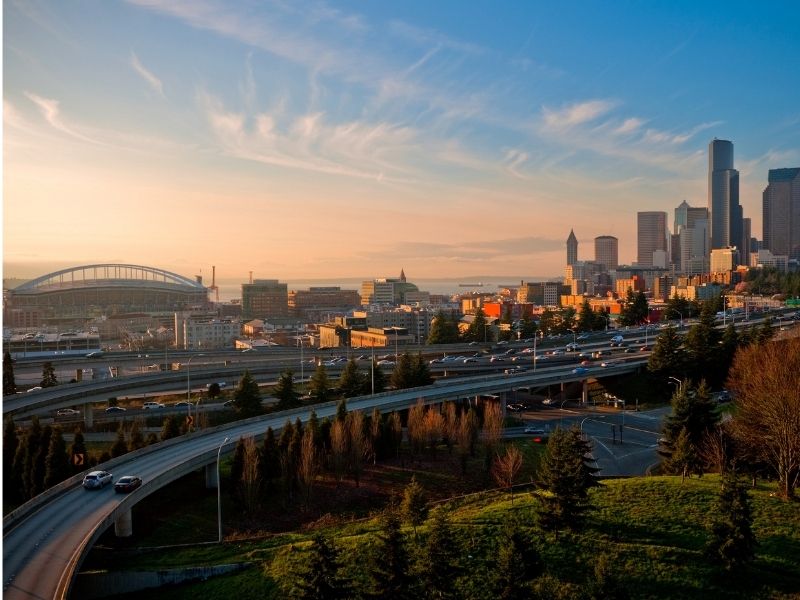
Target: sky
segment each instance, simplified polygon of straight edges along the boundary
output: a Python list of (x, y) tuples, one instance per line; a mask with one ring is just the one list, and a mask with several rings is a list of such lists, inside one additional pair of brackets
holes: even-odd
[(619, 237), (621, 263), (636, 260), (636, 211), (673, 211), (685, 198), (692, 206), (707, 206), (707, 146), (714, 137), (733, 141), (745, 216), (752, 218), (753, 236), (761, 237), (761, 196), (769, 169), (800, 166), (799, 2), (463, 2), (337, 2), (185, 0), (4, 0), (3, 11), (3, 276), (28, 278), (76, 265), (113, 262), (148, 265), (190, 276), (201, 273), (245, 282), (248, 277), (281, 279), (396, 276), (402, 267), (409, 278), (563, 275), (569, 231), (576, 231), (581, 261), (594, 259), (593, 238), (602, 234)]

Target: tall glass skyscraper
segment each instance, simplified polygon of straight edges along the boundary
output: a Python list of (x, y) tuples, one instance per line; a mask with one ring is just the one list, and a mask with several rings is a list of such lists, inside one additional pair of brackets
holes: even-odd
[(734, 161), (733, 146), (731, 141), (715, 139), (709, 143), (708, 206), (711, 221), (709, 230), (710, 240), (710, 249), (725, 248), (731, 246), (740, 246), (742, 237), (742, 209), (739, 203), (739, 172), (733, 168)]
[(763, 246), (775, 255), (786, 255), (790, 258), (800, 260), (800, 168), (769, 169), (768, 178), (768, 185), (763, 193)]
[(567, 245), (567, 265), (575, 265), (578, 261), (578, 241), (572, 229), (566, 243)]

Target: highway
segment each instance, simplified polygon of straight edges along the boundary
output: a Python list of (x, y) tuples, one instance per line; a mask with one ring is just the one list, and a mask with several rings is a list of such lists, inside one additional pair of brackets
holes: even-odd
[[(8, 599), (27, 598), (66, 598), (75, 575), (85, 555), (102, 532), (141, 499), (189, 472), (214, 462), (218, 448), (225, 437), (230, 438), (222, 452), (230, 452), (240, 436), (262, 436), (268, 426), (278, 430), (288, 418), (307, 420), (311, 406), (242, 421), (176, 438), (120, 457), (97, 467), (113, 472), (116, 479), (125, 474), (140, 475), (145, 483), (130, 495), (117, 495), (109, 488), (94, 492), (83, 491), (79, 477), (75, 477), (41, 494), (4, 518), (3, 554), (4, 596)], [(633, 364), (623, 364), (588, 375), (574, 375), (570, 366), (534, 373), (444, 379), (431, 386), (350, 399), (348, 409), (368, 411), (377, 406), (382, 412), (406, 408), (421, 400), (428, 403), (500, 392), (523, 386), (537, 386), (584, 379), (588, 376), (617, 374), (634, 370), (647, 359), (642, 357)], [(320, 418), (335, 414), (336, 402), (313, 406)]]

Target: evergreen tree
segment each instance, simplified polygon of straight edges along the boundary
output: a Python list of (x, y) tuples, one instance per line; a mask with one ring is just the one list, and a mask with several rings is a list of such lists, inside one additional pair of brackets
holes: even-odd
[(367, 383), (364, 375), (359, 369), (355, 359), (350, 359), (341, 373), (338, 386), (340, 391), (345, 398), (355, 397), (363, 394)]
[(622, 303), (619, 320), (619, 325), (626, 327), (636, 325), (638, 324), (633, 306), (634, 306), (635, 297), (632, 287), (627, 290), (626, 296)]
[(458, 342), (458, 327), (457, 323), (440, 309), (432, 320), (430, 333), (427, 342), (429, 345), (438, 344), (449, 344)]
[(679, 377), (683, 376), (684, 372), (685, 359), (682, 347), (682, 340), (674, 328), (669, 326), (659, 334), (649, 358), (647, 367), (649, 371), (657, 375), (665, 378), (670, 376)]
[(718, 369), (714, 371), (717, 375), (713, 384), (722, 384), (727, 378), (728, 372), (732, 363), (735, 354), (740, 342), (735, 326), (731, 323), (726, 328), (721, 338), (719, 350), (719, 364)]
[(35, 460), (42, 442), (42, 429), (37, 416), (33, 416), (31, 421), (31, 425), (28, 429), (22, 443), (18, 446), (14, 469), (21, 474), (21, 488), (20, 499), (25, 500), (33, 497), (36, 493), (35, 468)]
[(9, 351), (5, 350), (3, 357), (3, 397), (9, 396), (15, 394), (17, 391), (14, 376), (14, 372), (13, 361)]
[(415, 596), (409, 569), (409, 560), (406, 540), (401, 530), (399, 517), (395, 511), (390, 509), (384, 513), (381, 525), (381, 530), (371, 551), (372, 561), (369, 574), (372, 581), (372, 588), (369, 593), (370, 597), (397, 600), (412, 600)]
[(31, 480), (34, 487), (31, 491), (30, 498), (44, 491), (44, 487), (46, 471), (46, 462), (49, 451), (50, 443), (52, 436), (53, 428), (48, 424), (42, 427), (40, 443), (33, 461), (33, 471)]
[(672, 397), (672, 412), (667, 417), (663, 430), (665, 442), (658, 453), (669, 459), (674, 449), (681, 431), (685, 429), (688, 442), (691, 446), (695, 455), (699, 455), (699, 451), (707, 433), (714, 430), (720, 419), (716, 406), (712, 400), (710, 390), (703, 380), (696, 390), (689, 388), (688, 382), (684, 382)]
[(498, 540), (496, 553), (497, 559), (493, 574), (492, 586), (494, 593), (493, 597), (502, 600), (526, 600), (531, 597), (531, 581), (541, 573), (541, 559), (538, 552), (530, 540), (526, 540), (521, 533), (517, 524), (512, 521), (506, 524)]
[(408, 352), (404, 352), (398, 359), (394, 368), (391, 378), (391, 385), (396, 389), (406, 389), (414, 386), (414, 376), (411, 358)]
[(118, 429), (116, 440), (112, 446), (110, 451), (112, 458), (116, 458), (125, 454), (128, 452), (128, 445), (125, 434), (124, 426), (121, 423)]
[(695, 473), (701, 472), (698, 455), (691, 443), (686, 428), (682, 428), (674, 442), (671, 444), (670, 453), (665, 463), (665, 468), (668, 472), (681, 474), (682, 483), (686, 476)]
[(764, 343), (770, 340), (775, 335), (775, 330), (773, 326), (771, 317), (766, 317), (757, 332), (757, 343)]
[(131, 452), (143, 448), (146, 444), (138, 420), (134, 420), (131, 429), (130, 438), (128, 446), (128, 451)]
[(453, 585), (460, 575), (459, 560), (461, 553), (461, 549), (455, 538), (446, 510), (442, 507), (434, 510), (428, 526), (428, 533), (422, 549), (418, 566), (418, 576), (425, 598), (432, 600), (448, 600), (458, 598)]
[(581, 331), (590, 331), (594, 329), (595, 317), (594, 312), (591, 307), (588, 299), (584, 299), (583, 303), (580, 310), (577, 327)]
[(236, 409), (243, 418), (245, 418), (258, 415), (262, 413), (262, 408), (260, 391), (257, 382), (247, 369), (243, 374), (238, 386), (234, 393), (233, 404)]
[(490, 330), (485, 314), (481, 308), (478, 308), (471, 323), (464, 333), (463, 340), (465, 342), (493, 342), (494, 340), (493, 334)]
[(374, 361), (372, 367), (372, 372), (370, 375), (370, 379), (366, 380), (366, 388), (365, 393), (371, 393), (371, 389), (374, 382), (374, 393), (378, 394), (386, 390), (386, 381), (385, 374), (379, 365)]
[[(69, 450), (69, 459), (74, 471), (79, 472), (84, 470), (88, 464), (88, 454), (84, 439), (83, 433), (77, 428), (74, 433), (73, 441)], [(83, 458), (80, 458), (81, 454)], [(78, 464), (82, 462), (84, 464)]]
[(540, 485), (547, 493), (541, 495), (540, 522), (544, 528), (557, 530), (564, 526), (576, 529), (581, 523), (585, 512), (589, 509), (588, 498), (588, 488), (599, 485), (594, 475), (599, 469), (590, 466), (588, 456), (591, 450), (590, 444), (582, 439), (580, 432), (576, 428), (566, 431), (559, 428), (550, 436), (539, 470)]
[(753, 519), (747, 490), (733, 470), (729, 470), (723, 477), (717, 508), (713, 513), (714, 517), (710, 538), (706, 547), (706, 556), (714, 563), (722, 566), (726, 571), (733, 572), (745, 566), (753, 560), (757, 543), (752, 527)]
[(314, 442), (314, 445), (317, 450), (321, 450), (323, 447), (323, 442), (320, 424), (316, 411), (312, 410), (309, 416), (309, 419), (306, 425), (307, 430), (311, 432), (312, 438)]
[(2, 458), (3, 464), (3, 486), (6, 491), (10, 491), (18, 478), (14, 471), (14, 461), (19, 444), (19, 440), (17, 436), (16, 426), (11, 416), (6, 418), (3, 436), (3, 454)]
[[(13, 457), (12, 468), (6, 472), (5, 468), (3, 473), (4, 481), (4, 500), (13, 506), (23, 502), (27, 499), (26, 490), (26, 477), (25, 466), (26, 458), (29, 454), (28, 447), (28, 437), (27, 433), (18, 440), (16, 451)], [(7, 476), (9, 479), (9, 484), (5, 484)]]
[(426, 494), (423, 487), (417, 481), (415, 476), (412, 476), (411, 482), (405, 488), (400, 509), (405, 521), (413, 527), (415, 539), (417, 535), (417, 527), (423, 523), (427, 517), (428, 510)]
[(644, 292), (640, 290), (635, 295), (632, 307), (632, 313), (637, 325), (647, 321), (649, 313), (649, 306)]
[(685, 346), (687, 353), (688, 373), (696, 381), (708, 374), (715, 372), (719, 359), (719, 334), (715, 326), (715, 315), (713, 303), (707, 301), (703, 306), (698, 323), (691, 327), (685, 338)]
[(54, 366), (53, 366), (52, 362), (47, 361), (43, 364), (42, 379), (39, 385), (43, 388), (52, 387), (58, 384)]
[(520, 332), (523, 339), (532, 338), (537, 335), (538, 331), (538, 327), (536, 321), (530, 316), (532, 315), (526, 313), (523, 317), (521, 321)]
[(347, 409), (347, 404), (346, 399), (343, 399), (338, 402), (337, 407), (335, 419), (340, 422), (344, 423), (347, 417), (348, 412)]
[(313, 397), (316, 402), (321, 403), (328, 401), (332, 395), (330, 389), (331, 387), (325, 366), (321, 362), (316, 368), (314, 373), (309, 383), (309, 394)]
[(280, 474), (280, 457), (277, 442), (272, 427), (268, 427), (263, 440), (259, 462), (260, 476), (263, 483), (262, 489), (266, 492), (270, 490), (274, 482)]
[(163, 441), (180, 436), (180, 428), (177, 420), (174, 416), (170, 415), (164, 419), (162, 427), (160, 439)]
[(53, 486), (69, 478), (71, 474), (71, 471), (65, 442), (60, 427), (55, 427), (51, 435), (49, 448), (45, 465), (45, 472), (44, 489), (48, 489)]
[(293, 408), (299, 406), (299, 395), (294, 387), (293, 376), (293, 372), (289, 370), (282, 373), (274, 390), (273, 394), (279, 401), (277, 406), (279, 410), (283, 410)]
[(343, 600), (352, 596), (349, 584), (341, 575), (341, 563), (338, 550), (335, 544), (321, 533), (317, 532), (312, 535), (311, 544), (301, 566), (297, 561), (292, 575), (294, 580), (293, 588), (290, 592), (290, 597), (297, 600)]
[(413, 386), (425, 386), (433, 383), (433, 378), (430, 371), (428, 362), (424, 360), (424, 359), (420, 351), (413, 359), (411, 365)]
[(244, 471), (245, 469), (245, 457), (246, 445), (244, 437), (240, 437), (234, 451), (234, 453), (231, 464), (230, 475), (231, 487), (234, 491), (234, 497), (238, 500), (241, 498), (240, 489)]

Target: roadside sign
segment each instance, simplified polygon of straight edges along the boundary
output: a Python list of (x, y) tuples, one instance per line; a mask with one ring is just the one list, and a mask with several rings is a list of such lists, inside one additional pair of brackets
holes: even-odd
[(194, 419), (192, 416), (187, 416), (186, 419), (186, 423), (187, 427), (191, 427), (193, 425)]
[(85, 455), (82, 453), (78, 453), (73, 455), (73, 464), (76, 466), (83, 466), (84, 464), (85, 459)]

